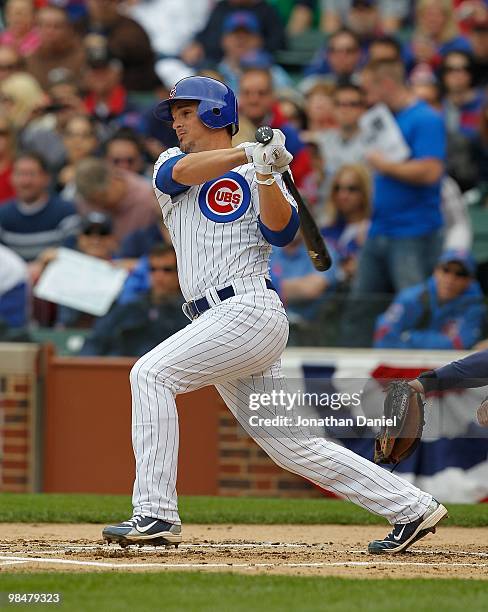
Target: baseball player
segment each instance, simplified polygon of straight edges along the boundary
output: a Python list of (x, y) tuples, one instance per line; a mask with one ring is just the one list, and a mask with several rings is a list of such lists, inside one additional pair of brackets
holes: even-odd
[[(454, 361), (446, 365), (435, 370), (424, 372), (416, 379), (409, 382), (410, 386), (423, 395), (433, 391), (440, 391), (457, 388), (476, 388), (488, 385), (488, 350), (483, 350), (472, 354), (460, 360)], [(481, 426), (488, 427), (488, 396), (478, 408), (477, 413), (478, 422)]]
[[(266, 429), (249, 424), (249, 395), (286, 389), (279, 361), (288, 339), (288, 320), (283, 306), (269, 279), (268, 261), (272, 245), (285, 245), (293, 239), (299, 226), (296, 205), (282, 183), (281, 174), (293, 159), (285, 147), (283, 134), (276, 130), (270, 144), (245, 143), (232, 149), (231, 138), (238, 130), (238, 111), (234, 93), (224, 83), (205, 77), (189, 77), (177, 82), (168, 99), (158, 104), (157, 117), (172, 122), (181, 146), (162, 152), (154, 168), (154, 188), (177, 254), (179, 280), (186, 302), (183, 309), (192, 322), (138, 360), (130, 372), (132, 399), (132, 435), (136, 466), (132, 518), (122, 523), (105, 527), (102, 535), (109, 543), (169, 545), (181, 543), (181, 524), (177, 503), (178, 418), (174, 396), (213, 384), (243, 427), (277, 464), (387, 519), (394, 527), (386, 539), (369, 543), (369, 552), (399, 552), (430, 532), (448, 511), (428, 494), (343, 447), (305, 432), (293, 423)], [(290, 417), (284, 406), (260, 406), (259, 415), (263, 417)]]

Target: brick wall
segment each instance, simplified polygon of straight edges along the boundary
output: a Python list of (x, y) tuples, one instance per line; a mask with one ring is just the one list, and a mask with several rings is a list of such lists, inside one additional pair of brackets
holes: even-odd
[(306, 480), (278, 467), (267, 455), (246, 433), (222, 401), (219, 413), (219, 472), (218, 477), (219, 495), (226, 496), (232, 496), (291, 497), (321, 497), (322, 493)]
[(35, 462), (37, 431), (36, 425), (37, 417), (37, 346), (28, 344), (0, 344), (0, 492), (28, 492), (36, 489), (36, 476), (38, 467)]

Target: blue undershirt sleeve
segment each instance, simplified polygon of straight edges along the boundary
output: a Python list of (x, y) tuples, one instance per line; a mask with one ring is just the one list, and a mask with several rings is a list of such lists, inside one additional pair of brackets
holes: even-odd
[(279, 231), (273, 231), (263, 224), (259, 216), (258, 217), (260, 229), (265, 239), (271, 244), (277, 246), (284, 246), (292, 241), (298, 230), (300, 223), (297, 211), (294, 207), (290, 205), (292, 213), (291, 217), (286, 227)]
[(426, 392), (434, 390), (441, 390), (450, 389), (458, 387), (463, 388), (475, 388), (488, 385), (488, 379), (487, 375), (488, 367), (488, 350), (483, 350), (472, 354), (462, 359), (455, 361), (435, 370), (421, 374), (419, 378), (423, 385)]
[(190, 186), (179, 183), (173, 180), (172, 176), (173, 168), (178, 161), (186, 155), (182, 154), (170, 158), (162, 164), (158, 170), (155, 181), (156, 187), (162, 192), (170, 196), (175, 196), (188, 190)]

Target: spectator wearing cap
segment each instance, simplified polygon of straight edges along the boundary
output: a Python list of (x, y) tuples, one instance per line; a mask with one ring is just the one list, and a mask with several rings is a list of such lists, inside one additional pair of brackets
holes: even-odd
[(426, 282), (408, 288), (400, 292), (391, 305), (377, 320), (374, 339), (374, 348), (429, 349), (464, 350), (472, 347), (481, 337), (486, 311), (480, 286), (475, 279), (476, 265), (469, 252), (449, 250), (442, 254), (433, 274)]
[(250, 11), (256, 16), (266, 51), (272, 55), (278, 50), (285, 48), (286, 44), (284, 25), (275, 7), (265, 0), (223, 0), (215, 4), (204, 28), (198, 33), (190, 44), (186, 46), (181, 55), (182, 59), (190, 66), (199, 66), (205, 61), (212, 63), (218, 63), (222, 58), (223, 53), (221, 43), (224, 21), (229, 14), (239, 10)]
[(75, 181), (78, 198), (77, 207), (82, 216), (94, 210), (111, 214), (114, 226), (114, 234), (119, 241), (132, 231), (149, 225), (158, 219), (160, 214), (159, 207), (151, 185), (146, 179), (132, 172), (117, 168), (105, 160), (89, 157), (80, 161), (76, 168)]
[[(75, 250), (86, 255), (107, 261), (113, 261), (117, 249), (117, 241), (113, 233), (113, 225), (110, 216), (104, 213), (94, 211), (81, 218), (80, 229), (73, 246)], [(92, 326), (97, 317), (66, 306), (58, 305), (55, 326), (61, 328), (88, 328)], [(57, 249), (48, 249), (39, 257), (38, 261), (41, 270), (57, 257)]]
[(0, 327), (13, 328), (18, 328), (26, 326), (28, 322), (28, 311), (29, 289), (28, 270), (25, 262), (12, 250), (0, 244)]
[(264, 42), (260, 30), (259, 22), (255, 14), (249, 11), (237, 11), (227, 15), (223, 23), (222, 43), (223, 57), (217, 67), (225, 82), (234, 92), (238, 95), (239, 81), (243, 68), (255, 66), (269, 68), (273, 79), (273, 86), (278, 89), (289, 86), (291, 82), (290, 78), (283, 68), (273, 63), (272, 59), (264, 48)]
[(85, 109), (89, 114), (106, 127), (107, 131), (112, 131), (123, 121), (124, 115), (135, 110), (128, 100), (128, 92), (122, 83), (123, 67), (120, 61), (112, 56), (107, 46), (102, 40), (101, 43), (87, 47), (87, 66), (84, 76), (84, 84), (85, 92), (84, 103)]
[(314, 80), (313, 77), (324, 76), (329, 80), (335, 83), (346, 82), (354, 78), (361, 65), (364, 58), (357, 35), (352, 30), (345, 28), (341, 28), (330, 36), (327, 42), (327, 46), (319, 50), (308, 67), (305, 69), (306, 83)]
[(74, 74), (78, 74), (82, 71), (85, 64), (85, 58), (84, 51), (79, 39), (75, 34), (64, 9), (54, 5), (49, 5), (39, 10), (36, 17), (36, 21), (41, 43), (35, 53), (26, 58), (26, 67), (28, 72), (33, 75), (44, 89), (48, 89), (50, 83), (49, 76), (51, 71), (62, 67), (68, 69)]
[(346, 22), (346, 26), (357, 35), (363, 53), (368, 53), (370, 44), (377, 38), (383, 36), (384, 32), (381, 19), (381, 14), (379, 8), (379, 3), (375, 0), (352, 0), (350, 8)]
[(81, 227), (77, 239), (77, 247), (80, 252), (95, 257), (106, 260), (112, 260), (117, 250), (117, 242), (114, 235), (112, 219), (108, 214), (96, 211), (92, 211), (81, 219)]
[[(79, 230), (77, 234), (69, 238), (62, 246), (66, 248), (71, 248), (90, 256), (109, 261), (114, 259), (118, 246), (117, 241), (113, 233), (113, 225), (110, 215), (96, 211), (92, 211), (80, 219)], [(41, 273), (46, 265), (57, 258), (58, 254), (58, 248), (49, 248), (42, 252), (37, 259)]]
[(182, 311), (183, 298), (180, 290), (177, 272), (176, 255), (172, 246), (166, 245), (157, 245), (151, 251), (148, 258), (149, 268), (149, 287), (132, 301), (122, 304), (118, 303), (113, 306), (109, 313), (97, 321), (82, 350), (82, 355), (141, 356), (187, 325), (188, 321)]
[(61, 246), (68, 237), (73, 235), (77, 232), (79, 225), (79, 218), (73, 205), (49, 193), (50, 177), (44, 159), (33, 153), (23, 153), (18, 156), (14, 164), (12, 176), (13, 185), (16, 192), (16, 198), (0, 208), (0, 242), (12, 249), (23, 259), (28, 262), (35, 260), (43, 250), (49, 247)]
[(252, 68), (245, 71), (240, 80), (239, 108), (242, 116), (252, 123), (255, 128), (266, 125), (282, 130), (286, 138), (286, 147), (294, 157), (291, 166), (296, 183), (299, 187), (312, 172), (312, 166), (310, 154), (295, 128), (286, 122), (286, 118), (282, 114), (274, 93), (272, 75), (268, 69)]
[(148, 36), (144, 29), (134, 20), (122, 14), (119, 10), (119, 0), (87, 0), (87, 14), (75, 22), (75, 29), (83, 37), (90, 33), (99, 33), (105, 38), (110, 55), (122, 62), (122, 85), (129, 91), (135, 91), (148, 92), (159, 86), (160, 82), (154, 70), (155, 56)]
[(366, 145), (361, 133), (359, 122), (361, 116), (365, 110), (365, 104), (362, 91), (358, 86), (351, 84), (338, 85), (333, 95), (334, 111), (337, 127), (326, 131), (317, 139), (325, 164), (325, 171), (330, 183), (331, 179), (344, 164), (350, 164), (361, 163), (365, 161)]
[(394, 33), (400, 28), (403, 22), (408, 15), (410, 8), (410, 0), (321, 0), (322, 16), (322, 29), (327, 33), (335, 33), (341, 26), (350, 25), (351, 15), (354, 9), (362, 11), (376, 9), (379, 17), (379, 23), (381, 30), (387, 33)]
[(32, 0), (8, 0), (5, 5), (5, 22), (6, 28), (0, 35), (0, 45), (11, 46), (22, 56), (28, 56), (35, 52), (39, 46), (40, 42), (39, 34), (34, 25), (35, 8)]

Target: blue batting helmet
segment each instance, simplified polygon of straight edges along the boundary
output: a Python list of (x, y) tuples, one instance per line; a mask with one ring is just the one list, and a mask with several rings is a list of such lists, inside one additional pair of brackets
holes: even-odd
[(194, 100), (199, 101), (197, 112), (202, 123), (208, 127), (214, 129), (223, 128), (230, 125), (232, 129), (232, 135), (236, 134), (239, 128), (237, 102), (234, 92), (225, 84), (212, 78), (200, 76), (185, 77), (177, 82), (171, 91), (168, 99), (164, 100), (158, 104), (154, 112), (157, 118), (166, 121), (172, 121), (171, 103), (176, 100)]

